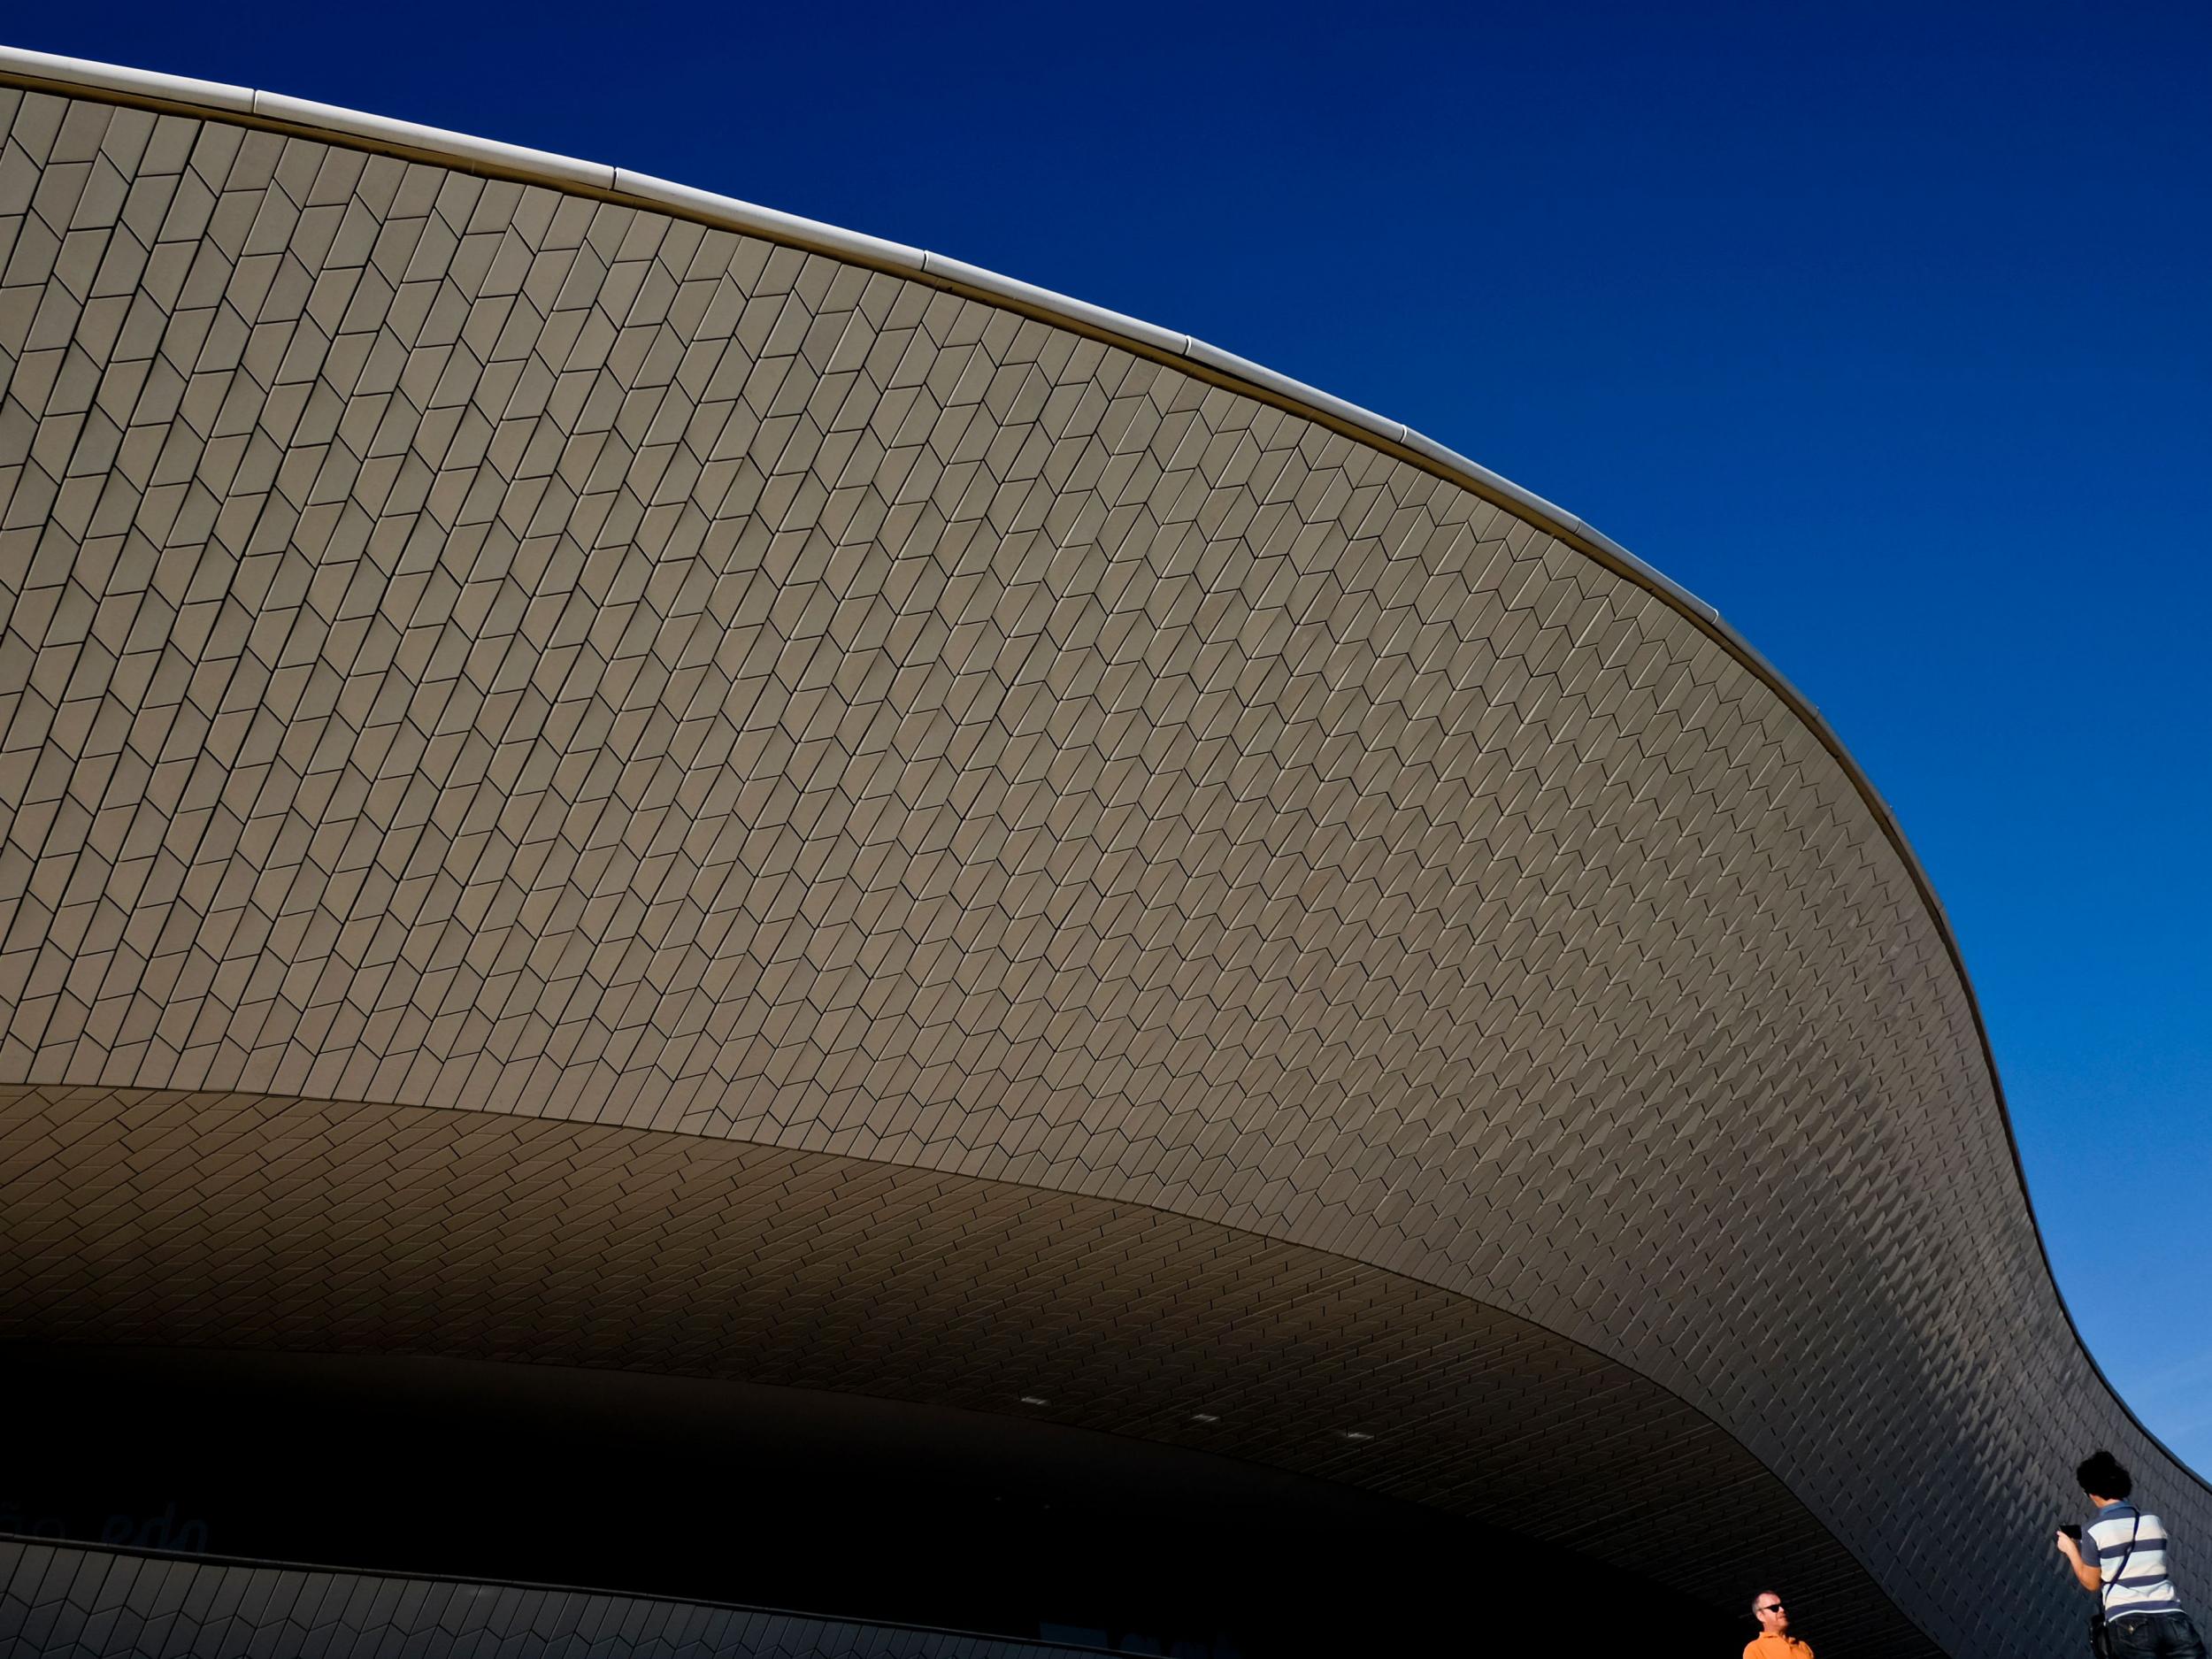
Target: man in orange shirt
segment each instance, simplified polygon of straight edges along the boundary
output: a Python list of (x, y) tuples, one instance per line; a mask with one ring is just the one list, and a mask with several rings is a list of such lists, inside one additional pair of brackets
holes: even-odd
[(1742, 1659), (1815, 1659), (1809, 1645), (1787, 1634), (1788, 1618), (1782, 1599), (1773, 1591), (1763, 1591), (1755, 1595), (1752, 1610), (1760, 1625), (1760, 1633), (1745, 1647)]

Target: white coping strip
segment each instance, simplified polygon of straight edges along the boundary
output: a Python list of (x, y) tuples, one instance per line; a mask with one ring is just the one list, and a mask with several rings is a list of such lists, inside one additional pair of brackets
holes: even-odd
[(614, 169), (612, 191), (733, 229), (754, 233), (772, 240), (799, 243), (879, 266), (921, 273), (929, 257), (918, 249), (628, 170)]
[(249, 88), (0, 45), (0, 72), (39, 77), (121, 94), (206, 106), (239, 113), (252, 113), (255, 94)]
[(447, 160), (555, 183), (590, 188), (779, 242), (804, 246), (989, 296), (1211, 369), (1294, 405), (1415, 453), (1474, 492), (1499, 502), (1539, 528), (1571, 537), (1708, 627), (1726, 648), (1782, 697), (1837, 758), (1892, 841), (1930, 910), (1966, 991), (2047, 1280), (2090, 1367), (2139, 1430), (2179, 1469), (2194, 1473), (2145, 1426), (2102, 1373), (2060, 1291), (2034, 1210), (1985, 1021), (1947, 913), (1891, 807), (1817, 708), (1711, 605), (1582, 519), (1413, 429), (1203, 342), (943, 256), (633, 172), (281, 95), (0, 44), (0, 78), (19, 78), (231, 113), (427, 153)]
[(1187, 355), (1191, 343), (1188, 336), (933, 252), (924, 254), (924, 273), (1066, 319), (1098, 332), (1133, 341), (1179, 357)]
[(472, 165), (523, 173), (565, 184), (611, 191), (616, 175), (612, 167), (401, 120), (366, 114), (328, 104), (257, 90), (253, 93), (252, 112), (259, 118), (364, 139), (377, 143), (449, 156)]

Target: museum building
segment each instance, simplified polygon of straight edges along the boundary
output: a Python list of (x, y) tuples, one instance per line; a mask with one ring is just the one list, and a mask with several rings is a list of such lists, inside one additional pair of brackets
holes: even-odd
[(96, 1654), (825, 1653), (1017, 1658), (1064, 1646), (1227, 1658), (1527, 1643), (1566, 1624), (1631, 1631), (1650, 1654), (1732, 1654), (1753, 1591), (1778, 1586), (1823, 1657), (2070, 1652), (2087, 1606), (2050, 1556), (2078, 1456), (2108, 1445), (2180, 1535), (2212, 1539), (2212, 1494), (2136, 1424), (2088, 1358), (2051, 1279), (1958, 943), (1888, 809), (1816, 710), (1712, 610), (1587, 525), (1418, 434), (1194, 340), (926, 253), (635, 173), (245, 88), (9, 50), (0, 62), (0, 1317), (15, 1432), (0, 1480), (0, 1648)]

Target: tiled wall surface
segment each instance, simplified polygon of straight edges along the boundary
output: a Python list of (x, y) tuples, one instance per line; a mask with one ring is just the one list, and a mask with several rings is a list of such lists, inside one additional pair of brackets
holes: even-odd
[[(100, 1141), (132, 1113), (415, 1107), (728, 1141), (1139, 1207), (1340, 1257), (1502, 1310), (1636, 1373), (1724, 1428), (1960, 1659), (2075, 1640), (2081, 1609), (2047, 1548), (2081, 1453), (2112, 1445), (2181, 1534), (2212, 1537), (2212, 1496), (2152, 1448), (2094, 1376), (2058, 1308), (2023, 1200), (1966, 990), (1901, 857), (1837, 761), (1770, 688), (1688, 615), (1455, 483), (1182, 368), (925, 284), (645, 210), (193, 116), (0, 88), (0, 1081), (23, 1086), (14, 1171), (73, 1158), (107, 1194), (64, 1226), (10, 1221), (9, 1263), (28, 1282), (127, 1257), (161, 1190), (114, 1172), (203, 1134)], [(283, 1221), (341, 1249), (354, 1214), (310, 1202)], [(242, 1149), (274, 1182), (322, 1153), (287, 1141)], [(282, 1298), (236, 1340), (284, 1340)]]
[(173, 1559), (0, 1538), (0, 1656), (53, 1655), (64, 1659), (464, 1659), (526, 1654), (536, 1659), (694, 1659), (733, 1655), (780, 1659), (1032, 1659), (1080, 1651), (961, 1633), (820, 1620), (780, 1613), (572, 1591)]

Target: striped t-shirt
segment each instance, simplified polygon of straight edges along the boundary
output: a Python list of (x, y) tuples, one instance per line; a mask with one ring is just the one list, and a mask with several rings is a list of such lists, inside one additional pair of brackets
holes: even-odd
[(2124, 1501), (2105, 1506), (2085, 1530), (2080, 1554), (2085, 1563), (2098, 1570), (2103, 1580), (2102, 1601), (2107, 1621), (2134, 1616), (2180, 1612), (2181, 1605), (2169, 1573), (2166, 1537), (2162, 1520)]

